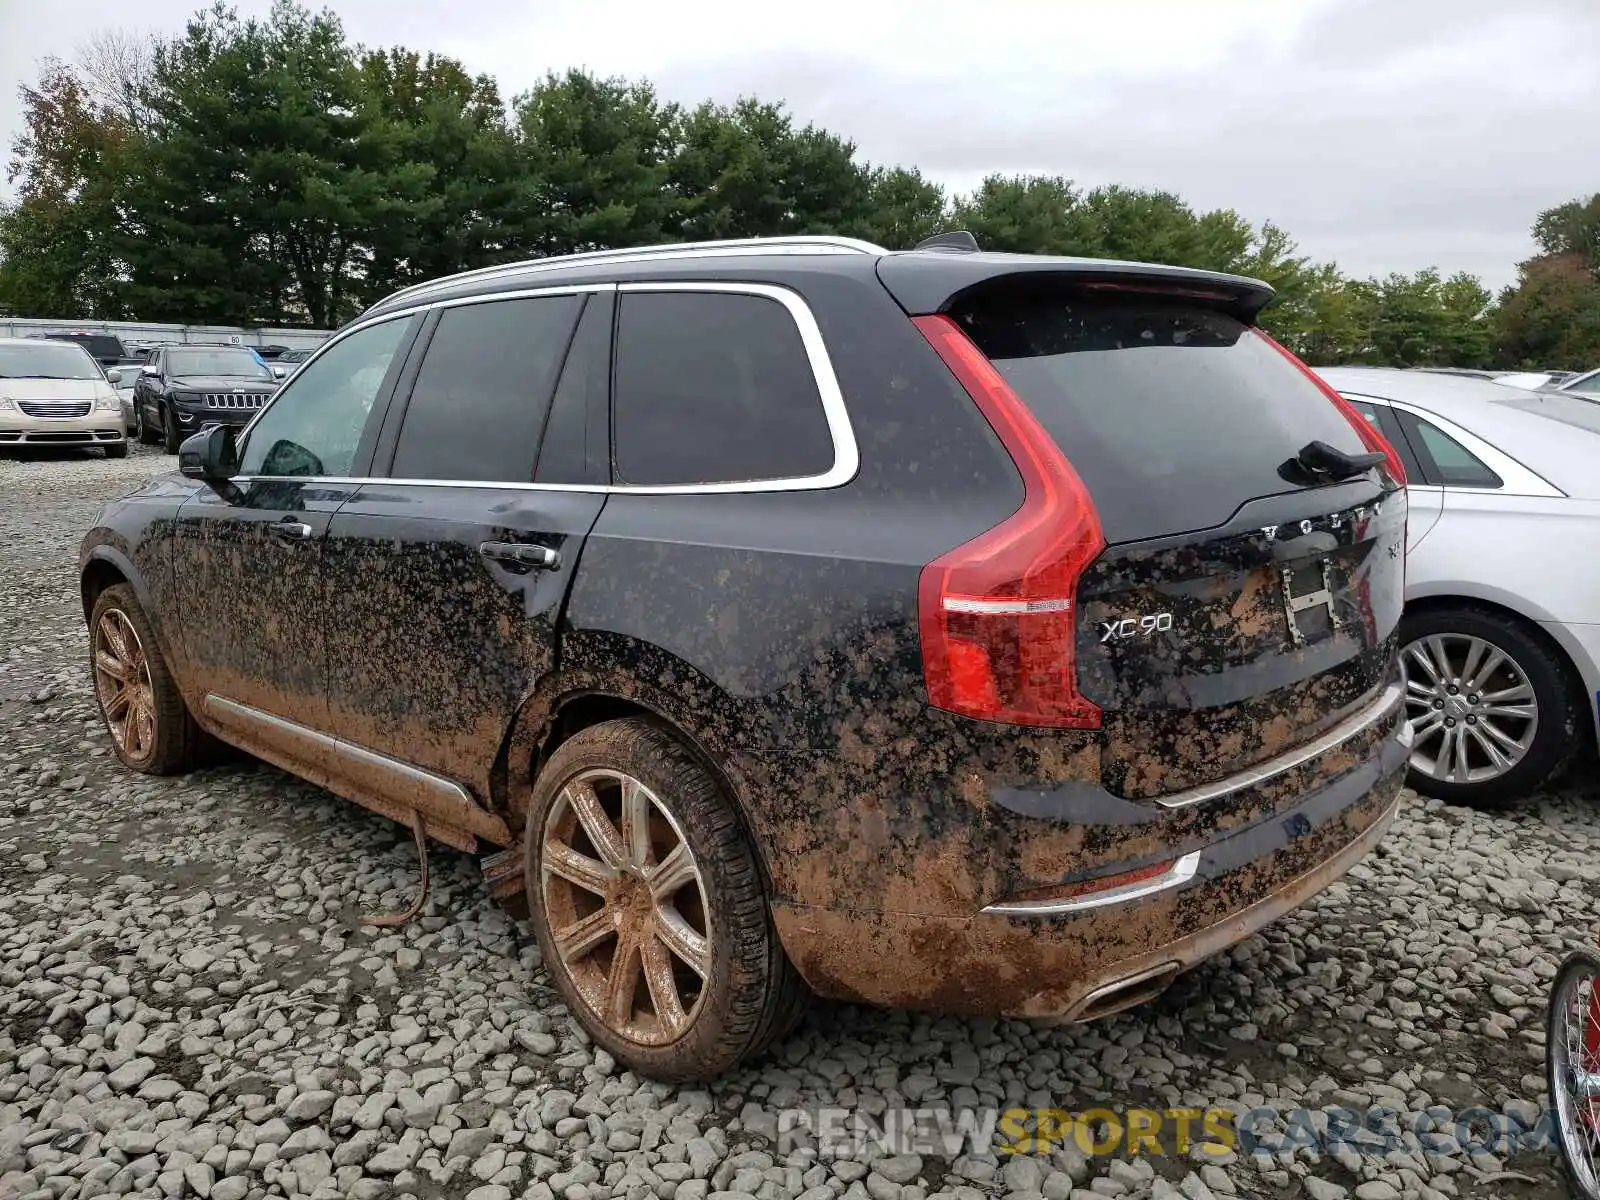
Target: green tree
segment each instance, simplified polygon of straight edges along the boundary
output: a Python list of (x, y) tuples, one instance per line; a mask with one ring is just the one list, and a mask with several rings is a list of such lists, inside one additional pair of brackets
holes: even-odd
[(522, 170), (509, 216), (520, 250), (542, 256), (662, 242), (676, 227), (675, 203), (667, 187), (678, 114), (675, 106), (660, 103), (649, 84), (596, 78), (578, 70), (559, 76), (553, 74), (514, 101), (516, 144)]
[(1493, 345), (1501, 362), (1533, 369), (1546, 367), (1588, 369), (1600, 364), (1600, 282), (1582, 254), (1560, 254), (1537, 257), (1521, 265), (1518, 284), (1502, 293), (1496, 317)]
[(73, 67), (49, 59), (36, 85), (20, 87), (24, 127), (13, 145), (8, 177), (18, 190), (18, 200), (0, 216), (0, 304), (17, 314), (45, 316), (89, 315), (111, 319), (125, 315), (125, 265), (119, 258), (114, 233), (123, 217), (123, 183), (137, 137), (128, 119), (95, 99), (87, 83)]
[(362, 94), (371, 124), (368, 137), (383, 137), (396, 160), (419, 168), (406, 204), (385, 204), (369, 219), (364, 233), (367, 253), (360, 292), (369, 304), (396, 287), (488, 264), (508, 256), (516, 233), (509, 220), (522, 178), (522, 166), (496, 83), (488, 76), (470, 76), (456, 60), (395, 48), (363, 54), (360, 65)]
[(943, 187), (926, 179), (916, 169), (875, 167), (869, 171), (866, 211), (859, 219), (845, 224), (842, 231), (851, 236), (857, 236), (890, 249), (907, 249), (947, 227), (949, 220), (946, 196)]
[(872, 209), (872, 172), (854, 161), (854, 144), (811, 125), (797, 130), (783, 106), (746, 98), (726, 107), (706, 102), (682, 117), (669, 182), (676, 202), (679, 235), (689, 240), (843, 232), (864, 226)]
[(1091, 240), (1081, 209), (1081, 196), (1068, 179), (1058, 176), (988, 176), (971, 196), (959, 198), (953, 205), (951, 227), (970, 231), (984, 249), (1017, 253), (1076, 254)]

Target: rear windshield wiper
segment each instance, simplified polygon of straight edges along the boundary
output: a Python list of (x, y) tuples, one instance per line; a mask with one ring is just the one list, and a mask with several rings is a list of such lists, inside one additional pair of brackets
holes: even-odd
[(1357, 477), (1386, 462), (1386, 456), (1380, 452), (1350, 455), (1320, 440), (1313, 440), (1299, 450), (1294, 458), (1283, 465), (1286, 470), (1298, 469), (1320, 482), (1338, 482)]

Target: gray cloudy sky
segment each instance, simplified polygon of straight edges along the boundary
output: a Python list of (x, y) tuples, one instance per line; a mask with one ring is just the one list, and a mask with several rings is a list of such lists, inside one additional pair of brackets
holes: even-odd
[[(811, 0), (796, 7), (708, 0), (663, 4), (638, 0), (545, 0), (519, 7), (492, 0), (336, 0), (333, 6), (357, 42), (440, 51), (496, 76), (509, 97), (549, 70), (573, 66), (650, 79), (671, 99), (785, 98), (796, 114), (854, 138), (872, 161), (914, 165), (954, 189), (968, 189), (989, 171), (1062, 173), (1085, 185), (1113, 182), (1174, 190), (1196, 207), (1228, 206), (1286, 227), (1305, 252), (1359, 274), (1425, 268), (1471, 271), (1498, 288), (1532, 249), (1527, 230), (1539, 209), (1600, 189), (1600, 0), (994, 0), (978, 5), (930, 0)], [(8, 144), (20, 122), (15, 86), (32, 78), (44, 55), (70, 57), (85, 32), (101, 25), (175, 32), (201, 0), (0, 0), (0, 135)], [(238, 0), (242, 13), (265, 11), (268, 0)]]

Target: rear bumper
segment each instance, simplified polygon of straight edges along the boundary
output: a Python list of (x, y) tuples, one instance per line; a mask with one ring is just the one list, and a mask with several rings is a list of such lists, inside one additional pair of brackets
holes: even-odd
[[(1005, 896), (961, 916), (882, 911), (869, 913), (780, 902), (773, 907), (781, 941), (809, 985), (825, 996), (889, 1007), (921, 1009), (961, 1015), (1090, 1020), (1130, 1007), (1160, 992), (1177, 975), (1304, 903), (1344, 874), (1382, 839), (1397, 810), (1411, 740), (1402, 713), (1390, 704), (1348, 740), (1255, 785), (1263, 799), (1276, 792), (1279, 802), (1251, 805), (1252, 818), (1218, 832), (1215, 814), (1206, 838), (1206, 810), (1232, 801), (1201, 800), (1168, 818), (1173, 835), (1161, 859), (1177, 861), (1165, 874), (1130, 885), (1117, 899), (1007, 902)], [(1079, 848), (1095, 840), (1131, 836), (1125, 829), (1064, 828), (1057, 836)], [(1317, 768), (1320, 782), (1308, 788), (1295, 787)]]

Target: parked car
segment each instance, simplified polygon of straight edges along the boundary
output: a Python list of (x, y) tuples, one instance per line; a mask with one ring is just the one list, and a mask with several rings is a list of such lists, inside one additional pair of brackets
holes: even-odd
[(1558, 390), (1565, 392), (1595, 396), (1600, 396), (1600, 368), (1576, 375), (1558, 385)]
[(69, 342), (27, 338), (0, 338), (0, 450), (25, 447), (102, 447), (110, 458), (124, 457), (129, 452), (117, 395), (103, 370), (84, 347)]
[(146, 445), (161, 440), (167, 453), (176, 453), (183, 436), (217, 425), (244, 426), (262, 407), (278, 386), (269, 369), (247, 347), (176, 345), (153, 350), (136, 383), (134, 399), (135, 436)]
[(1318, 372), (1383, 432), (1402, 456), (1411, 485), (1405, 616), (1400, 631), (1415, 738), (1409, 776), (1417, 791), (1451, 800), (1504, 805), (1534, 792), (1575, 750), (1593, 747), (1600, 711), (1600, 559), (1577, 548), (1600, 526), (1600, 403), (1558, 393), (1531, 393), (1499, 385), (1373, 368), (1332, 368)]
[(45, 335), (48, 340), (73, 342), (83, 347), (102, 367), (111, 368), (132, 364), (135, 360), (118, 336), (108, 333), (97, 333), (82, 331), (70, 331)]
[(816, 237), (646, 248), (496, 267), (398, 291), (331, 338), (242, 431), (218, 428), (183, 442), (180, 474), (105, 507), (82, 543), (82, 590), (101, 705), (120, 761), (149, 774), (184, 770), (210, 735), (296, 772), (445, 844), (478, 851), (495, 894), (524, 893), (550, 978), (595, 1041), (631, 1069), (656, 1078), (712, 1077), (786, 1033), (807, 994), (954, 1013), (1089, 1020), (1129, 1007), (1321, 890), (1375, 846), (1395, 814), (1409, 749), (1394, 639), (1401, 612), (1406, 501), (1396, 452), (1330, 389), (1254, 325), (1272, 290), (1258, 281), (1179, 268), (976, 252), (958, 238), (900, 254), (846, 239)]
[(1535, 390), (1549, 387), (1558, 382), (1554, 372), (1543, 371), (1517, 372), (1497, 373), (1492, 377), (1493, 381), (1504, 385), (1529, 390)]
[(124, 429), (127, 434), (137, 436), (138, 428), (135, 418), (134, 393), (140, 367), (136, 365), (123, 368), (111, 368), (106, 371), (107, 379), (112, 385), (118, 396), (123, 416)]
[(269, 363), (271, 369), (275, 377), (283, 379), (294, 373), (302, 363), (309, 359), (314, 351), (307, 349), (290, 349), (284, 351)]

